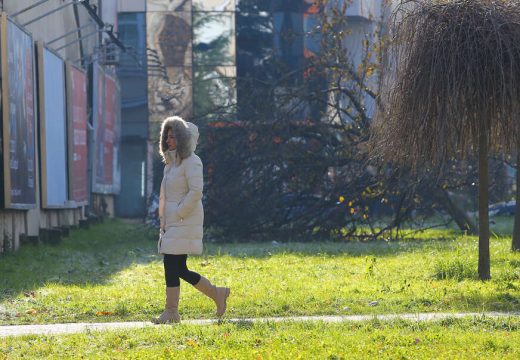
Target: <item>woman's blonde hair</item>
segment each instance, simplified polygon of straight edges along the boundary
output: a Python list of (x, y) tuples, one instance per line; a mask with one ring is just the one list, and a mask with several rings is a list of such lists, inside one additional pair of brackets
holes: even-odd
[(159, 149), (159, 152), (162, 157), (164, 163), (168, 164), (174, 161), (168, 154), (168, 144), (167, 146), (168, 131), (171, 129), (176, 140), (176, 157), (180, 164), (185, 159), (191, 155), (193, 151), (190, 145), (191, 139), (191, 134), (187, 122), (178, 116), (173, 116), (165, 119), (161, 126)]

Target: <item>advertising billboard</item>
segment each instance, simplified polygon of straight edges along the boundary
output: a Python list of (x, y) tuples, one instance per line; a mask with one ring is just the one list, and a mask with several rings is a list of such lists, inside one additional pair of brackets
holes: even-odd
[(36, 163), (35, 110), (34, 61), (34, 45), (32, 37), (4, 14), (2, 14), (0, 28), (2, 83), (2, 161), (2, 203), (5, 208), (20, 209), (28, 209), (36, 207)]
[(69, 175), (69, 199), (81, 204), (85, 204), (88, 199), (88, 155), (87, 132), (87, 76), (85, 72), (69, 64), (66, 65), (67, 91), (68, 129), (68, 151), (69, 157), (68, 161)]
[(40, 155), (41, 179), (41, 196), (43, 208), (65, 208), (68, 204), (68, 177), (67, 154), (66, 104), (65, 81), (65, 68), (63, 59), (45, 47), (42, 43), (38, 43), (39, 105)]
[(95, 143), (94, 148), (93, 185), (93, 193), (114, 194), (119, 192), (120, 186), (119, 155), (118, 157), (119, 141), (120, 110), (119, 101), (119, 86), (115, 78), (106, 74), (101, 67), (96, 65), (94, 68), (93, 87), (93, 103)]

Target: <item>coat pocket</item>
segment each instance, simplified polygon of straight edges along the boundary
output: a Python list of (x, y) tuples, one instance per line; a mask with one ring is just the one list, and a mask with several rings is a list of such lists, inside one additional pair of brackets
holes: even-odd
[(182, 220), (178, 214), (178, 207), (177, 203), (173, 202), (169, 202), (166, 206), (166, 212), (165, 216), (166, 222), (166, 228), (176, 225), (181, 223)]

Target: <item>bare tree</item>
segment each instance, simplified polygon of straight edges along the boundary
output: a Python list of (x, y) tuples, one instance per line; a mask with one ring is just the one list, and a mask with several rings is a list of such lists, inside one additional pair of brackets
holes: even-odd
[(397, 69), (387, 84), (387, 91), (383, 96), (386, 108), (379, 118), (377, 135), (379, 149), (385, 157), (411, 164), (415, 168), (429, 161), (435, 164), (443, 164), (453, 156), (461, 157), (477, 152), (479, 161), (479, 253), (478, 272), (482, 281), (490, 278), (488, 199), (488, 158), (490, 150), (516, 150), (518, 126), (517, 116), (520, 104), (520, 6), (512, 1), (463, 0), (443, 1), (406, 0), (397, 7), (392, 28), (394, 45), (390, 53), (389, 64)]

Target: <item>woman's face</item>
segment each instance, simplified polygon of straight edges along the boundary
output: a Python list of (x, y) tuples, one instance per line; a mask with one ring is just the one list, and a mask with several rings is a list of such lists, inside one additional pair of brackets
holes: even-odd
[(167, 133), (167, 137), (166, 142), (168, 146), (168, 150), (175, 150), (176, 148), (176, 140), (174, 136), (173, 131), (172, 129), (169, 129)]

